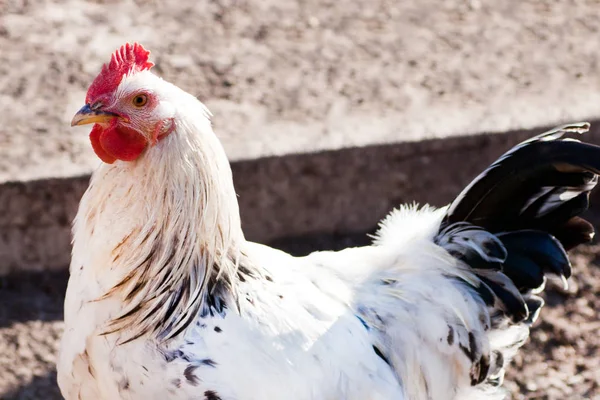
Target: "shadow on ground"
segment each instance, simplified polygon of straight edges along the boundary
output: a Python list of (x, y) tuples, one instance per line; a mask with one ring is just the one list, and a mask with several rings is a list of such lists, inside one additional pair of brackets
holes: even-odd
[(24, 322), (33, 320), (46, 321), (63, 320), (63, 300), (68, 278), (68, 272), (65, 270), (56, 272), (45, 271), (39, 272), (16, 273), (0, 278), (0, 304), (6, 305), (0, 308), (0, 328), (6, 327), (15, 322)]
[(59, 400), (63, 399), (56, 383), (56, 371), (52, 370), (47, 375), (34, 377), (32, 381), (25, 385), (16, 389), (15, 390), (4, 395), (3, 400)]

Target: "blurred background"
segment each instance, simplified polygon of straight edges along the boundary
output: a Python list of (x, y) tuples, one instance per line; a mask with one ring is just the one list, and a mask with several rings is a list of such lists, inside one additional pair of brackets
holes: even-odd
[[(215, 129), (231, 159), (247, 237), (300, 254), (367, 243), (366, 235), (395, 204), (416, 201), (444, 205), (490, 162), (518, 141), (558, 124), (580, 120), (592, 121), (592, 130), (585, 139), (600, 144), (600, 2), (596, 0), (450, 0), (446, 1), (336, 0), (183, 0), (177, 3), (156, 1), (6, 0), (0, 3), (0, 399), (59, 399), (54, 364), (62, 323), (62, 302), (68, 274), (70, 243), (69, 226), (90, 173), (99, 163), (88, 142), (88, 128), (69, 128), (70, 117), (83, 105), (86, 88), (115, 49), (127, 41), (138, 41), (151, 51), (156, 73), (201, 99), (212, 110)], [(576, 272), (566, 292), (550, 284), (546, 306), (530, 340), (515, 361), (506, 382), (515, 399), (600, 399), (600, 299), (599, 245), (593, 243), (572, 254)], [(588, 216), (598, 225), (600, 208), (592, 208)]]

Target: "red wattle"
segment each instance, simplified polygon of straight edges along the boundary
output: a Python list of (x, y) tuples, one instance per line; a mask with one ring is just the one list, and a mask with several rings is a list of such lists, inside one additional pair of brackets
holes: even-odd
[(103, 149), (110, 155), (117, 159), (124, 161), (134, 161), (139, 157), (146, 147), (147, 143), (146, 139), (139, 133), (132, 129), (116, 125), (117, 126), (113, 126), (112, 125), (102, 133), (100, 137), (100, 143)]
[(147, 140), (139, 133), (135, 130), (118, 125), (116, 119), (111, 122), (110, 127), (104, 128), (99, 125), (95, 125), (90, 135), (93, 149), (101, 160), (107, 163), (111, 164), (116, 160), (129, 161), (133, 161), (137, 159), (145, 149), (147, 145)]
[(114, 163), (116, 160), (116, 158), (108, 154), (102, 147), (100, 141), (100, 137), (104, 130), (102, 126), (98, 124), (95, 124), (89, 136), (91, 143), (93, 149), (97, 156), (104, 162), (110, 164)]

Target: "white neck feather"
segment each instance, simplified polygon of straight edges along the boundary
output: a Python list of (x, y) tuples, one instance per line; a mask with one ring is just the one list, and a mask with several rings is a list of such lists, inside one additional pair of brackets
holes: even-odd
[(213, 312), (214, 301), (206, 298), (218, 291), (219, 301), (231, 306), (236, 302), (234, 291), (244, 241), (230, 167), (222, 146), (212, 131), (207, 110), (190, 96), (194, 101), (182, 102), (180, 110), (193, 118), (175, 117), (176, 130), (134, 162), (118, 162), (112, 165), (103, 165), (93, 174), (90, 185), (81, 202), (74, 226), (74, 254), (90, 248), (99, 256), (92, 260), (96, 275), (112, 276), (105, 284), (104, 298), (118, 299), (122, 304), (121, 313), (106, 327), (109, 332), (122, 331), (126, 341), (152, 332), (160, 339), (168, 339), (178, 334), (201, 312)]

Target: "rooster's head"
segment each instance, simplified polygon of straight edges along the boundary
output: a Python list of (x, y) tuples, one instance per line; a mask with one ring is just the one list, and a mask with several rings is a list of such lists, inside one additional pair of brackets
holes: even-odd
[(72, 126), (94, 123), (90, 138), (94, 151), (102, 161), (110, 164), (117, 160), (134, 161), (142, 154), (147, 147), (155, 145), (175, 129), (175, 108), (170, 100), (174, 87), (149, 71), (153, 64), (148, 59), (149, 53), (139, 43), (124, 45), (113, 54), (109, 63), (104, 66), (87, 91), (86, 104), (77, 113), (71, 122)]

